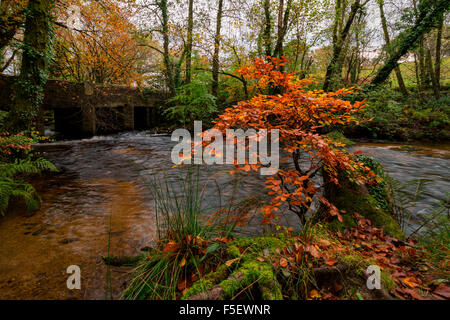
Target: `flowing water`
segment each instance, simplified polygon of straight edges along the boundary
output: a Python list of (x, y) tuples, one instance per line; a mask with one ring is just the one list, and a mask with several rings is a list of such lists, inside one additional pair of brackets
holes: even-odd
[[(152, 244), (156, 234), (153, 202), (147, 179), (178, 179), (187, 168), (171, 168), (170, 152), (173, 145), (169, 136), (141, 132), (120, 134), (83, 140), (56, 142), (36, 147), (41, 153), (58, 167), (60, 173), (43, 176), (36, 184), (43, 201), (40, 211), (29, 212), (17, 205), (8, 216), (0, 219), (0, 299), (102, 299), (109, 297), (118, 298), (130, 271), (123, 268), (111, 268), (112, 289), (107, 291), (107, 268), (102, 260), (109, 248), (112, 255), (118, 256), (139, 254), (141, 248)], [(380, 161), (394, 179), (404, 181), (420, 178), (434, 179), (415, 209), (416, 219), (450, 191), (450, 146), (418, 146), (418, 150), (402, 151), (399, 145), (365, 143), (352, 147), (353, 151), (360, 150)], [(254, 173), (229, 175), (230, 166), (202, 166), (200, 172), (201, 182), (206, 183), (205, 196), (208, 205), (216, 207), (222, 205), (230, 198), (237, 200), (254, 197), (264, 200), (266, 196), (264, 188), (264, 178)], [(82, 290), (68, 290), (66, 284), (67, 277), (66, 268), (77, 264), (81, 269)], [(249, 233), (261, 232), (257, 222), (259, 216), (255, 216), (249, 227)], [(289, 222), (294, 218), (287, 216)]]

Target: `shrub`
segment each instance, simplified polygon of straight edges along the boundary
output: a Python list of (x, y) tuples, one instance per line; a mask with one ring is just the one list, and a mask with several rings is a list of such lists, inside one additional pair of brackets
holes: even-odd
[(193, 79), (191, 83), (182, 86), (177, 89), (177, 93), (175, 97), (171, 98), (168, 102), (173, 105), (164, 111), (164, 115), (170, 120), (184, 125), (193, 121), (194, 120), (210, 120), (213, 114), (217, 112), (216, 96), (215, 97), (209, 93), (209, 77), (208, 79), (201, 75), (199, 75)]
[(41, 157), (36, 158), (31, 150), (31, 144), (33, 139), (21, 134), (10, 135), (8, 132), (0, 133), (0, 213), (4, 215), (8, 207), (11, 198), (15, 197), (24, 199), (27, 205), (30, 210), (36, 209), (39, 205), (40, 199), (34, 187), (29, 182), (25, 181), (24, 177), (29, 174), (39, 174), (44, 171), (57, 171), (54, 165), (47, 160)]

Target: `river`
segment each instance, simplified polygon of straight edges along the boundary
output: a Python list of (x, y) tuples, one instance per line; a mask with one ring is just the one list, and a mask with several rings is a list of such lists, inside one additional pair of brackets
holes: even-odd
[[(37, 150), (56, 165), (61, 172), (44, 176), (35, 183), (43, 201), (39, 211), (29, 212), (22, 208), (14, 208), (9, 215), (0, 219), (0, 299), (105, 299), (107, 283), (107, 269), (101, 257), (107, 255), (109, 242), (111, 255), (134, 255), (139, 253), (141, 248), (151, 245), (156, 233), (155, 221), (153, 215), (153, 202), (147, 179), (152, 178), (173, 180), (182, 176), (185, 168), (171, 168), (170, 152), (174, 144), (167, 135), (155, 135), (145, 132), (135, 132), (96, 137), (84, 140), (62, 141), (37, 146)], [(379, 160), (393, 178), (402, 181), (427, 178), (435, 181), (428, 187), (414, 210), (416, 221), (450, 191), (450, 145), (430, 146), (418, 145), (416, 149), (402, 150), (398, 144), (360, 143), (350, 149), (358, 150)], [(205, 198), (211, 207), (222, 205), (230, 198), (240, 200), (250, 197), (265, 198), (264, 177), (251, 173), (229, 175), (230, 166), (202, 166), (200, 173), (202, 183), (206, 183)], [(118, 298), (125, 285), (130, 270), (111, 267), (112, 297)], [(71, 265), (81, 266), (82, 290), (68, 290), (66, 284), (67, 277), (66, 268)], [(255, 215), (247, 231), (253, 233), (262, 232), (257, 221), (260, 215)], [(291, 222), (292, 217), (284, 217)]]

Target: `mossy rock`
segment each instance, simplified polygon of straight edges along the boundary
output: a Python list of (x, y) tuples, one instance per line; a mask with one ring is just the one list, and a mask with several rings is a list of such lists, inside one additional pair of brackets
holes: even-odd
[(222, 281), (228, 275), (229, 271), (228, 267), (224, 264), (219, 266), (216, 271), (210, 273), (201, 278), (197, 281), (193, 283), (192, 287), (190, 287), (188, 291), (183, 295), (182, 300), (186, 300), (193, 296), (198, 294), (204, 291), (208, 290)]
[(228, 267), (224, 264), (219, 267), (216, 272), (211, 272), (194, 283), (190, 289), (181, 298), (185, 300), (207, 291), (216, 287), (220, 287), (223, 291), (223, 295), (220, 299), (231, 299), (242, 290), (248, 286), (254, 284), (258, 289), (262, 299), (267, 300), (277, 300), (282, 299), (281, 287), (278, 283), (272, 266), (270, 262), (263, 262), (256, 260), (256, 257), (265, 255), (265, 253), (272, 255), (276, 253), (276, 249), (281, 249), (285, 247), (288, 242), (272, 235), (252, 238), (238, 238), (229, 243), (226, 250), (227, 258), (237, 260)]
[(334, 203), (338, 208), (347, 212), (347, 213), (343, 215), (343, 221), (342, 225), (338, 220), (334, 221), (330, 224), (332, 228), (337, 229), (353, 227), (355, 226), (355, 222), (351, 216), (355, 211), (367, 219), (371, 220), (374, 225), (379, 228), (383, 228), (384, 232), (401, 240), (405, 239), (405, 235), (402, 231), (400, 226), (392, 215), (379, 207), (376, 200), (369, 194), (363, 194), (359, 192), (345, 188), (339, 193), (334, 201)]
[(346, 137), (345, 136), (343, 133), (337, 130), (336, 130), (327, 134), (326, 136), (332, 140), (336, 142), (341, 143), (347, 146), (352, 146), (356, 143)]
[(236, 251), (240, 254), (235, 256), (236, 257), (241, 256), (238, 248), (245, 250), (246, 254), (244, 255), (248, 256), (252, 254), (261, 254), (265, 249), (269, 250), (269, 253), (272, 254), (278, 249), (282, 249), (286, 246), (289, 239), (284, 240), (277, 237), (271, 236), (260, 236), (262, 237), (248, 238), (239, 238), (230, 243), (229, 248), (227, 252), (237, 254)]
[(276, 279), (276, 277), (273, 272), (273, 268), (270, 264), (252, 260), (249, 260), (242, 263), (242, 266), (235, 271), (234, 276), (221, 282), (219, 285), (224, 291), (224, 295), (225, 299), (231, 299), (242, 290), (256, 281), (258, 283), (263, 300), (281, 300), (282, 298), (281, 288)]
[[(337, 208), (346, 212), (343, 216), (343, 223), (341, 224), (336, 219), (331, 222), (331, 229), (338, 229), (354, 227), (355, 223), (352, 216), (356, 212), (367, 219), (371, 220), (376, 227), (384, 229), (385, 233), (402, 240), (406, 238), (398, 223), (388, 210), (389, 206), (387, 199), (385, 181), (378, 182), (378, 188), (363, 185), (359, 185), (350, 178), (348, 173), (342, 172), (338, 176), (339, 186), (334, 185), (328, 181), (330, 186), (326, 195)], [(383, 180), (385, 175), (382, 166), (372, 158), (365, 156), (359, 156), (358, 160), (363, 162)]]

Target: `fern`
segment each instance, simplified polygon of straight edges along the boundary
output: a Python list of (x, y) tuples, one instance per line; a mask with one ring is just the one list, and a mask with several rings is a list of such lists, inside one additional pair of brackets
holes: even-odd
[(57, 171), (56, 167), (49, 161), (41, 157), (34, 160), (31, 149), (31, 139), (22, 134), (10, 135), (7, 133), (0, 133), (0, 214), (4, 215), (9, 205), (11, 197), (23, 199), (30, 210), (37, 209), (41, 200), (32, 184), (22, 179), (24, 175), (39, 174), (45, 171)]

